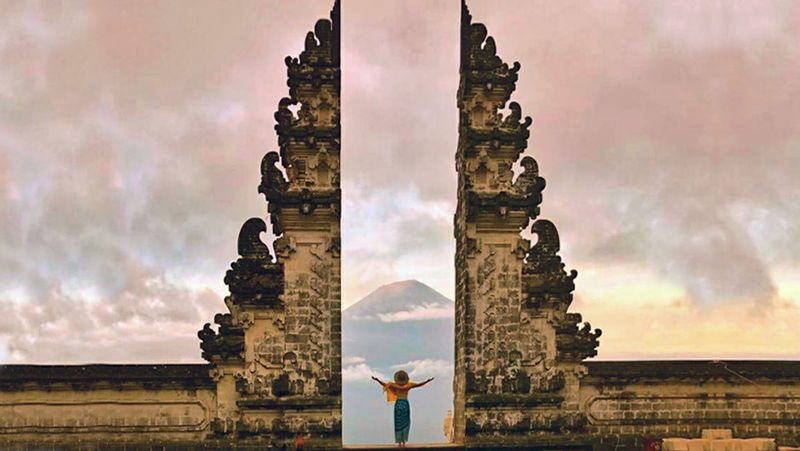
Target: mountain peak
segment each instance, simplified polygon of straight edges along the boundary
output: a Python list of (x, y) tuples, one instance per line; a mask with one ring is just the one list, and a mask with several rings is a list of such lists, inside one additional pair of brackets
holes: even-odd
[(416, 289), (425, 288), (434, 291), (431, 287), (415, 279), (409, 279), (401, 281), (394, 282), (387, 284), (381, 286), (372, 292), (373, 293), (380, 291), (389, 292), (407, 290), (412, 290)]
[(427, 285), (414, 279), (410, 279), (387, 284), (379, 287), (362, 299), (344, 310), (343, 315), (345, 319), (377, 319), (388, 320), (385, 318), (403, 317), (407, 319), (433, 319), (430, 315), (422, 315), (418, 318), (413, 317), (415, 312), (419, 314), (425, 310), (437, 310), (433, 317), (441, 317), (447, 310), (452, 310), (454, 306), (453, 301), (446, 297)]

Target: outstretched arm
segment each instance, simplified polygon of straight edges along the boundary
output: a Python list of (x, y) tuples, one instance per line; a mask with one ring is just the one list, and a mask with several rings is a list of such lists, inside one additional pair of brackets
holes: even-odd
[(374, 380), (382, 386), (385, 386), (385, 383), (381, 381), (381, 380), (374, 376), (372, 376), (373, 381)]
[(420, 383), (418, 383), (414, 384), (411, 388), (415, 388), (423, 386), (434, 380), (434, 378), (430, 378)]

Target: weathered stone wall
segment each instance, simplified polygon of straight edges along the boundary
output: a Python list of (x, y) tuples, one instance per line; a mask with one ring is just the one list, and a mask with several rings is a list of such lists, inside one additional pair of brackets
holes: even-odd
[(702, 361), (643, 361), (639, 362), (587, 362), (588, 374), (581, 380), (580, 395), (581, 409), (586, 412), (588, 421), (587, 432), (598, 445), (598, 449), (618, 444), (629, 447), (641, 445), (645, 438), (663, 438), (670, 437), (699, 438), (703, 429), (731, 429), (735, 438), (769, 437), (777, 439), (778, 445), (800, 445), (800, 362), (736, 361), (724, 362)]
[(202, 441), (207, 437), (210, 423), (216, 414), (216, 396), (213, 382), (208, 376), (208, 365), (115, 365), (59, 366), (7, 365), (0, 367), (0, 449), (14, 448), (18, 445), (50, 447), (57, 443), (59, 449), (72, 445), (107, 444), (117, 443), (118, 450), (124, 444), (167, 443), (186, 443)]

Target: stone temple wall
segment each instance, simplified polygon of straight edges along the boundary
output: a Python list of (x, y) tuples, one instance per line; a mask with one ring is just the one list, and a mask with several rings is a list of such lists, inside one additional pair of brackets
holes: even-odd
[(151, 443), (197, 443), (207, 438), (210, 424), (216, 413), (215, 384), (208, 375), (209, 365), (90, 365), (82, 366), (0, 365), (0, 449), (62, 449), (69, 447), (108, 445), (121, 442), (142, 444)]
[(739, 361), (633, 361), (629, 362), (587, 362), (588, 372), (581, 382), (580, 393), (581, 408), (587, 415), (587, 432), (597, 448), (619, 446), (640, 448), (646, 439), (672, 437), (699, 438), (703, 429), (730, 429), (735, 438), (769, 437), (776, 439), (779, 445), (800, 445), (800, 362)]

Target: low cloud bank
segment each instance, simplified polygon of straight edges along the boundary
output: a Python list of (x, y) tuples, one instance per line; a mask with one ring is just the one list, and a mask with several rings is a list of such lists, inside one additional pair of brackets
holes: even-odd
[(385, 380), (388, 378), (382, 373), (372, 368), (365, 363), (358, 363), (346, 366), (342, 369), (342, 377), (344, 382), (349, 382), (366, 381), (370, 380), (372, 376), (378, 377), (380, 379)]
[(379, 319), (384, 322), (412, 321), (450, 318), (454, 318), (454, 308), (452, 303), (449, 305), (441, 303), (432, 303), (420, 306), (416, 306), (409, 310), (400, 311), (383, 314), (378, 314)]

